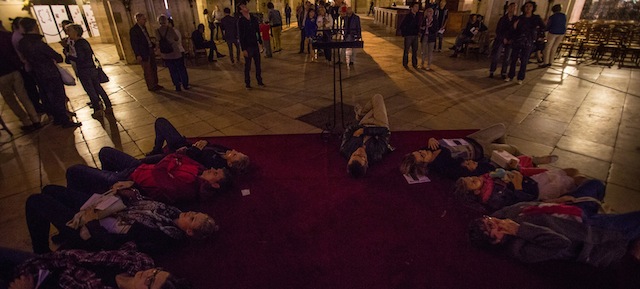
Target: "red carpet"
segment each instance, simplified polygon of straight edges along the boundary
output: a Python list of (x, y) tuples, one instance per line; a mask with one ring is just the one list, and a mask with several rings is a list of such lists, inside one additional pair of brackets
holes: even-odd
[[(191, 207), (212, 214), (221, 228), (216, 237), (201, 243), (194, 243), (159, 257), (159, 264), (181, 276), (190, 279), (197, 288), (509, 288), (620, 288), (631, 282), (627, 276), (638, 278), (639, 265), (627, 262), (618, 269), (600, 270), (577, 264), (558, 262), (534, 265), (525, 265), (491, 252), (481, 251), (468, 245), (465, 234), (468, 221), (480, 214), (457, 204), (451, 195), (452, 182), (431, 176), (432, 183), (408, 185), (397, 169), (403, 155), (425, 143), (428, 138), (457, 137), (466, 135), (471, 131), (429, 131), (425, 132), (393, 132), (391, 142), (397, 149), (381, 163), (372, 166), (364, 179), (352, 179), (346, 175), (346, 161), (338, 154), (339, 140), (335, 137), (326, 142), (317, 135), (288, 135), (209, 138), (209, 141), (238, 149), (251, 157), (252, 167), (249, 173), (236, 179), (232, 191)], [(250, 189), (250, 196), (241, 196), (240, 189)]]

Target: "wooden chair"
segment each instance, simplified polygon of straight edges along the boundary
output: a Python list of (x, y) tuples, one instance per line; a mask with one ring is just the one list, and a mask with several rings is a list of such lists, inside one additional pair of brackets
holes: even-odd
[(191, 38), (190, 39), (189, 37), (187, 42), (189, 47), (190, 48), (186, 49), (192, 57), (194, 64), (198, 65), (197, 64), (198, 58), (201, 56), (206, 59), (207, 57), (207, 52), (205, 48), (197, 49), (195, 44)]
[(466, 44), (465, 51), (465, 56), (467, 56), (471, 53), (475, 54), (477, 60), (479, 59), (479, 55), (484, 53), (487, 51), (488, 39), (489, 34), (488, 31), (481, 31), (483, 32), (479, 32), (475, 35), (470, 43)]

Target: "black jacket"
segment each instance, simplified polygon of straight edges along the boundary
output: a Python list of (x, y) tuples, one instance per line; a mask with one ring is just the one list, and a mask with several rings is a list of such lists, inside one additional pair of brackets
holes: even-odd
[(259, 36), (259, 25), (258, 21), (256, 17), (250, 14), (250, 20), (241, 15), (238, 21), (238, 30), (240, 45), (242, 50), (245, 50), (250, 47), (258, 47), (258, 43), (262, 44), (262, 40)]
[(22, 64), (19, 58), (12, 45), (11, 38), (12, 40), (12, 32), (0, 32), (0, 76), (3, 76), (18, 70), (21, 68)]
[(19, 43), (19, 49), (22, 53), (24, 57), (29, 63), (33, 72), (34, 72), (39, 80), (60, 79), (61, 77), (58, 68), (55, 63), (59, 63), (63, 62), (63, 58), (60, 54), (56, 52), (47, 44), (42, 41), (43, 35), (35, 34), (25, 34), (23, 39)]
[(91, 69), (95, 68), (95, 65), (93, 57), (93, 52), (91, 47), (88, 41), (84, 38), (80, 38), (74, 42), (74, 47), (76, 52), (76, 56), (67, 55), (68, 59), (75, 62), (78, 70)]
[[(144, 61), (148, 61), (151, 55), (151, 50), (149, 46), (149, 42), (145, 36), (144, 32), (140, 25), (135, 24), (130, 30), (130, 40), (134, 53), (136, 57), (141, 56)], [(151, 43), (151, 47), (154, 48), (154, 43)], [(147, 30), (147, 35), (149, 35), (148, 32)], [(146, 31), (146, 26), (145, 29)]]
[(420, 20), (417, 14), (408, 13), (405, 17), (402, 22), (400, 26), (401, 33), (403, 37), (408, 36), (417, 36), (419, 32), (420, 23)]

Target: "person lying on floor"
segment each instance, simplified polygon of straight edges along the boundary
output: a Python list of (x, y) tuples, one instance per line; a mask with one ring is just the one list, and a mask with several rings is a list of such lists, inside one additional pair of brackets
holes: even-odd
[(472, 244), (482, 248), (501, 247), (507, 254), (524, 262), (531, 263), (553, 260), (567, 260), (585, 263), (599, 267), (605, 267), (619, 262), (628, 251), (636, 260), (640, 260), (640, 211), (623, 214), (600, 214), (590, 215), (578, 207), (554, 204), (550, 205), (542, 205), (538, 203), (522, 203), (508, 207), (496, 212), (490, 217), (486, 216), (472, 221), (469, 226), (468, 235)]
[(356, 119), (360, 122), (349, 127), (345, 130), (340, 148), (341, 154), (348, 159), (347, 172), (353, 177), (358, 178), (365, 175), (370, 162), (375, 163), (381, 161), (382, 157), (393, 150), (389, 143), (389, 139), (390, 133), (387, 112), (382, 94), (376, 94), (371, 99), (364, 107), (356, 105), (355, 109)]
[(554, 199), (573, 191), (587, 179), (584, 176), (580, 175), (577, 169), (556, 169), (547, 171), (527, 178), (517, 171), (507, 171), (500, 169), (493, 172), (478, 176), (459, 178), (456, 182), (454, 195), (466, 204), (471, 206), (478, 205), (489, 211), (494, 211), (516, 203), (529, 201)]
[[(425, 147), (405, 155), (401, 164), (400, 169), (403, 174), (409, 174), (415, 177), (425, 175), (427, 170), (441, 174), (454, 179), (465, 176), (478, 175), (491, 171), (494, 167), (487, 162), (479, 162), (485, 159), (489, 159), (494, 150), (505, 151), (515, 156), (519, 156), (523, 155), (516, 146), (504, 143), (506, 132), (506, 128), (504, 124), (499, 123), (470, 134), (463, 138), (453, 139), (440, 139), (430, 138)], [(523, 164), (528, 163), (528, 167), (533, 167), (537, 165), (551, 163), (557, 160), (557, 156), (550, 155), (541, 157), (533, 157), (528, 161), (521, 160)]]
[(182, 136), (172, 124), (166, 119), (161, 117), (156, 119), (155, 124), (155, 140), (153, 149), (145, 155), (150, 156), (164, 154), (163, 148), (165, 141), (170, 153), (183, 150), (186, 155), (208, 168), (221, 168), (226, 167), (237, 173), (241, 173), (245, 171), (249, 165), (250, 161), (248, 156), (242, 153), (218, 144), (210, 144), (205, 140), (200, 140), (192, 145), (187, 141), (186, 137)]
[[(108, 289), (112, 288), (125, 289), (189, 289), (193, 287), (186, 280), (178, 278), (169, 272), (155, 266), (154, 261), (147, 255), (136, 251), (135, 243), (128, 243), (117, 250), (109, 251), (89, 252), (81, 250), (64, 250), (36, 256), (23, 252), (0, 248), (0, 257), (15, 257), (10, 260), (13, 266), (12, 271), (16, 272), (13, 279), (8, 280), (10, 289), (59, 288), (66, 289), (90, 288), (97, 289)], [(38, 285), (39, 278), (44, 272), (48, 273), (42, 283)]]
[(148, 164), (114, 148), (104, 147), (99, 151), (99, 158), (102, 165), (102, 170), (84, 165), (73, 165), (66, 170), (67, 187), (76, 191), (88, 193), (100, 193), (106, 191), (117, 182), (129, 180), (133, 181), (142, 194), (154, 200), (171, 204), (181, 202), (193, 201), (205, 198), (220, 190), (224, 190), (230, 182), (230, 172), (225, 168), (218, 169), (214, 168), (207, 169), (199, 163), (183, 154), (173, 153), (166, 156), (156, 164)]
[(42, 193), (29, 196), (26, 202), (26, 219), (32, 242), (33, 252), (39, 254), (50, 252), (49, 241), (49, 228), (52, 223), (59, 231), (56, 242), (61, 243), (63, 249), (76, 248), (94, 251), (116, 249), (128, 241), (134, 241), (142, 252), (153, 253), (165, 250), (189, 239), (204, 239), (211, 235), (218, 227), (209, 215), (197, 212), (182, 212), (177, 208), (158, 202), (146, 199), (135, 189), (131, 187), (132, 182), (117, 183), (108, 193), (122, 200), (109, 211), (98, 211), (94, 205), (81, 210), (82, 205), (90, 199), (90, 195), (55, 185), (47, 185), (42, 189)]

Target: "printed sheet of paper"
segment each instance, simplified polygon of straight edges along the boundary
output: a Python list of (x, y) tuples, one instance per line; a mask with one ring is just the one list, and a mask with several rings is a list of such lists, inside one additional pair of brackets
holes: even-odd
[(430, 179), (426, 176), (419, 176), (417, 177), (419, 178), (415, 179), (411, 176), (409, 174), (405, 174), (403, 175), (406, 180), (408, 184), (414, 184), (430, 182)]

